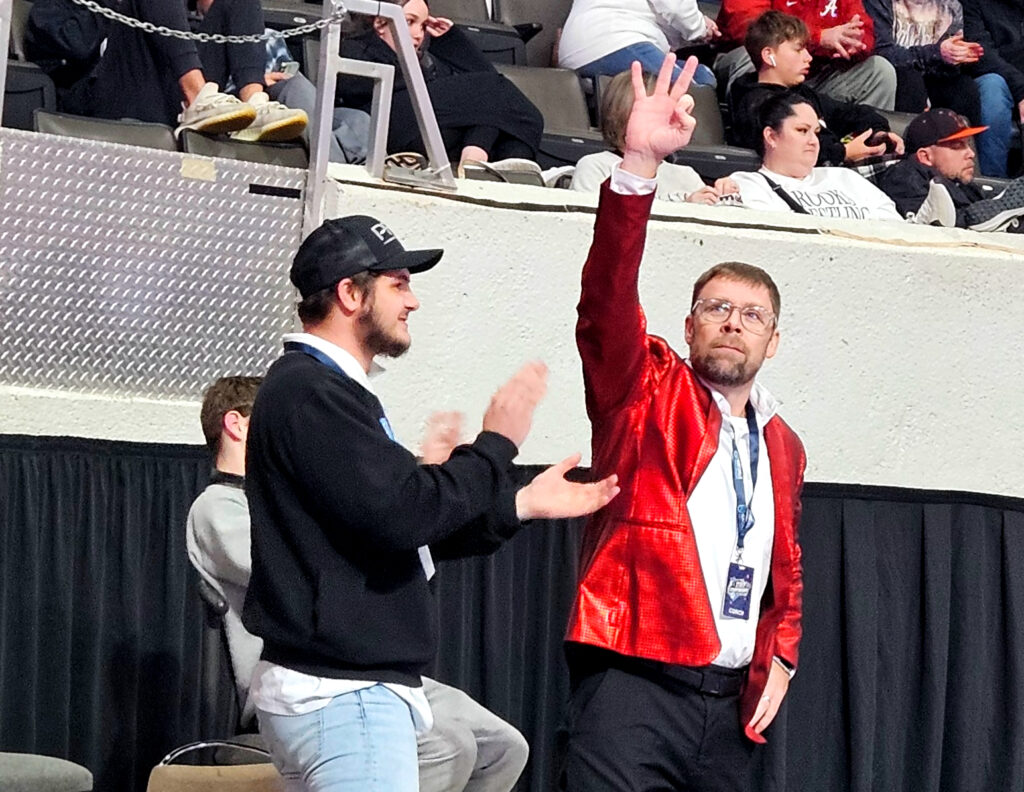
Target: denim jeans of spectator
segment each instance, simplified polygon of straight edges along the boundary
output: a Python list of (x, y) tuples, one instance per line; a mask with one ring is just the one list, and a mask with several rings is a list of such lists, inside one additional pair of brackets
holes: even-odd
[[(665, 55), (657, 46), (647, 42), (643, 42), (625, 47), (602, 57), (576, 70), (581, 76), (594, 78), (600, 75), (614, 75), (630, 69), (633, 61), (639, 61), (645, 72), (658, 74)], [(714, 74), (707, 66), (699, 64), (693, 82), (697, 84), (715, 86), (716, 82)], [(673, 81), (681, 74), (681, 66), (677, 64), (674, 70)]]
[(379, 684), (336, 697), (325, 707), (307, 714), (285, 716), (258, 711), (260, 730), (276, 767), (284, 779), (286, 792), (407, 792), (418, 788), (417, 746), (412, 714), (408, 704), (385, 686)]
[(978, 163), (981, 173), (986, 176), (995, 177), (1006, 177), (1008, 154), (1014, 137), (1017, 133), (1013, 118), (1014, 103), (1008, 85), (1003, 77), (993, 72), (975, 78), (981, 101), (981, 124), (990, 128), (977, 137)]
[[(329, 160), (333, 162), (363, 164), (367, 156), (370, 132), (370, 118), (368, 114), (355, 108), (335, 107), (333, 111), (332, 133), (329, 139)], [(288, 79), (279, 81), (266, 90), (272, 99), (292, 108), (306, 111), (310, 124), (304, 133), (308, 143), (311, 135), (316, 133), (314, 127), (318, 109), (315, 87), (303, 74), (299, 73)]]

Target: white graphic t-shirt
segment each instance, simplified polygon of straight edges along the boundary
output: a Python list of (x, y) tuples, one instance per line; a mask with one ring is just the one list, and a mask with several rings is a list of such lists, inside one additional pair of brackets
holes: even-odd
[(786, 201), (774, 192), (765, 175), (777, 184), (810, 214), (822, 217), (846, 219), (902, 220), (892, 200), (884, 193), (853, 170), (840, 167), (815, 167), (807, 177), (800, 179), (780, 175), (763, 168), (757, 172), (735, 172), (731, 177), (739, 187), (742, 204), (749, 208), (767, 211), (793, 211)]
[(936, 44), (948, 32), (955, 32), (963, 29), (963, 11), (959, 0), (926, 0), (922, 2), (908, 2), (908, 0), (893, 0), (893, 38), (898, 46), (907, 47)]

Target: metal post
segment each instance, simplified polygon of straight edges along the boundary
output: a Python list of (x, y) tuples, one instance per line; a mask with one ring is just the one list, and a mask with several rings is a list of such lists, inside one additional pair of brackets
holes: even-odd
[(394, 68), (390, 65), (345, 58), (338, 58), (340, 73), (366, 77), (374, 80), (374, 85), (371, 106), (371, 136), (369, 142), (366, 163), (367, 171), (376, 178), (382, 178), (384, 174), (384, 162), (387, 155), (387, 140), (390, 123), (390, 111), (394, 80)]
[(409, 89), (413, 107), (430, 162), (429, 179), (423, 179), (424, 185), (429, 181), (433, 186), (455, 191), (456, 185), (419, 62), (401, 6), (393, 3), (381, 3), (370, 0), (348, 0), (347, 7), (352, 13), (368, 13), (363, 9), (376, 6), (376, 15), (387, 19), (397, 46), (397, 53), (406, 83)]
[(342, 7), (350, 13), (387, 19), (398, 47), (397, 54), (410, 94), (415, 114), (428, 155), (429, 167), (428, 171), (410, 171), (402, 169), (384, 169), (395, 69), (388, 65), (344, 59), (340, 56), (341, 22), (333, 22), (322, 31), (317, 83), (317, 110), (311, 142), (310, 168), (307, 182), (303, 229), (305, 237), (322, 222), (322, 209), (333, 122), (334, 103), (338, 73), (351, 74), (374, 79), (374, 88), (371, 111), (371, 136), (366, 167), (372, 176), (413, 185), (455, 191), (456, 184), (413, 44), (400, 5), (374, 0), (324, 0), (323, 13), (326, 18)]
[[(340, 21), (334, 21), (322, 30), (321, 37), (317, 84), (317, 108), (315, 116), (312, 120), (314, 127), (310, 139), (310, 161), (306, 187), (303, 221), (303, 237), (307, 236), (323, 222), (323, 202), (333, 122), (335, 91), (337, 75), (330, 53), (338, 53), (341, 39)], [(342, 4), (339, 0), (324, 0), (323, 7), (324, 18), (331, 17)]]
[(8, 54), (11, 31), (11, 26), (14, 0), (0, 0), (0, 41), (3, 45), (3, 54), (2, 69), (0, 69), (0, 117), (2, 117), (2, 113), (5, 94), (7, 70), (8, 64)]

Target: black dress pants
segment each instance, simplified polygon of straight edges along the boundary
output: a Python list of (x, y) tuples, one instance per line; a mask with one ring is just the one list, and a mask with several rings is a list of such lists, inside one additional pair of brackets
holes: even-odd
[(575, 681), (570, 707), (569, 739), (564, 771), (568, 792), (745, 792), (750, 789), (750, 768), (755, 746), (742, 733), (739, 716), (739, 692), (723, 695), (703, 692), (666, 674), (629, 667), (628, 662), (593, 672)]

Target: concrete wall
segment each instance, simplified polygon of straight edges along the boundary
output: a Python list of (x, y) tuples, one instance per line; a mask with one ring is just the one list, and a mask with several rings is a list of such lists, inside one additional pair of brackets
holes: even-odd
[[(650, 232), (640, 285), (650, 329), (683, 350), (682, 327), (694, 278), (716, 261), (738, 259), (763, 266), (775, 276), (783, 296), (780, 351), (763, 369), (762, 379), (783, 404), (781, 413), (803, 437), (809, 456), (808, 480), (979, 491), (1024, 497), (1024, 423), (1021, 419), (1024, 365), (1024, 246), (1012, 235), (983, 235), (882, 223), (838, 222), (726, 209), (658, 204)], [(475, 431), (491, 392), (525, 360), (540, 357), (551, 367), (550, 388), (520, 459), (526, 462), (550, 462), (589, 445), (580, 367), (572, 338), (580, 271), (591, 238), (593, 200), (555, 191), (468, 184), (455, 197), (425, 194), (367, 182), (359, 169), (337, 168), (339, 183), (330, 213), (370, 213), (388, 222), (407, 246), (444, 246), (447, 255), (436, 270), (414, 278), (413, 285), (424, 306), (410, 320), (415, 345), (403, 359), (388, 362), (376, 385), (400, 438), (414, 448), (425, 419), (432, 409), (461, 409)], [(158, 442), (201, 442), (197, 403), (87, 396), (7, 387), (0, 389), (0, 432), (90, 436)]]

